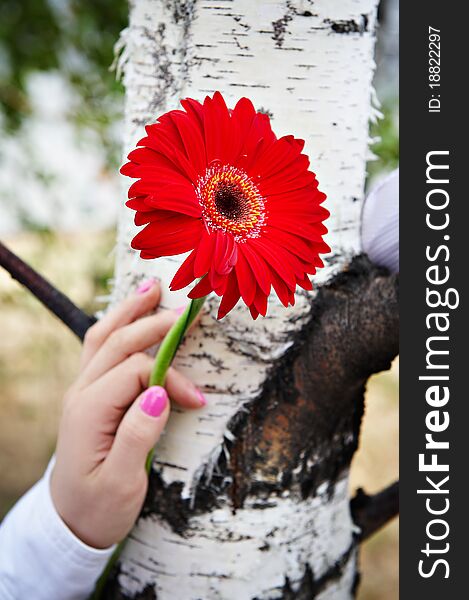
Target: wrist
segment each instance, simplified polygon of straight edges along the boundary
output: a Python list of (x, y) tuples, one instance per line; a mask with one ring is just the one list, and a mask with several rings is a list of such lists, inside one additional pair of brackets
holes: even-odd
[(63, 487), (65, 487), (56, 476), (56, 469), (54, 465), (50, 473), (48, 481), (46, 481), (52, 506), (63, 526), (76, 541), (91, 550), (98, 551), (105, 551), (114, 546), (116, 541), (103, 533), (98, 528), (93, 526), (92, 511), (87, 508), (87, 503), (82, 500), (78, 503), (76, 500), (79, 495), (72, 491), (73, 502), (66, 496), (71, 494), (64, 493)]

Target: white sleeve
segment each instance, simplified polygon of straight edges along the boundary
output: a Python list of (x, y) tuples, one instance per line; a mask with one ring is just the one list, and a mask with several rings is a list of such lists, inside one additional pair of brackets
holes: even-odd
[(366, 199), (363, 209), (361, 223), (361, 233), (362, 247), (373, 263), (387, 268), (393, 273), (399, 271), (399, 170), (394, 170), (371, 190)]
[(7, 515), (0, 526), (0, 600), (23, 600), (29, 598), (36, 600), (79, 600), (87, 598), (92, 591), (96, 580), (102, 572), (114, 549), (95, 549), (86, 545), (71, 532), (60, 518), (52, 502), (49, 483), (53, 464), (52, 459), (42, 479), (23, 496)]

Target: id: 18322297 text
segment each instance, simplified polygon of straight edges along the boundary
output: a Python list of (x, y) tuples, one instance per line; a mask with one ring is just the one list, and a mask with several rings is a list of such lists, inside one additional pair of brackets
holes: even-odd
[(433, 113), (439, 113), (441, 110), (441, 96), (440, 92), (441, 86), (441, 80), (440, 45), (441, 41), (440, 36), (440, 30), (436, 28), (429, 26), (428, 31), (428, 82), (430, 90), (430, 97), (428, 103), (428, 112)]

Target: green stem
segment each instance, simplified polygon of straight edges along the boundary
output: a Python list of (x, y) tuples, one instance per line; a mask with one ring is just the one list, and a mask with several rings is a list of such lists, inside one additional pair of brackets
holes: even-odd
[[(204, 297), (199, 299), (191, 300), (183, 313), (169, 331), (162, 342), (156, 354), (152, 371), (149, 382), (149, 387), (157, 385), (164, 386), (167, 372), (188, 329), (200, 311), (207, 297)], [(112, 570), (119, 558), (125, 545), (126, 538), (117, 545), (96, 585), (94, 591), (88, 600), (99, 600), (103, 591), (105, 585)], [(154, 452), (153, 448), (149, 453), (146, 460), (146, 470), (149, 475), (153, 462)]]
[(125, 545), (126, 539), (124, 539), (117, 545), (109, 560), (106, 565), (105, 569), (97, 581), (94, 590), (88, 600), (100, 600), (104, 587), (108, 579), (110, 574), (119, 558)]
[(161, 344), (156, 355), (152, 372), (150, 378), (149, 386), (164, 386), (166, 376), (168, 369), (171, 364), (187, 330), (194, 320), (202, 307), (206, 298), (204, 297), (199, 299), (191, 300), (181, 316), (172, 327), (167, 334)]

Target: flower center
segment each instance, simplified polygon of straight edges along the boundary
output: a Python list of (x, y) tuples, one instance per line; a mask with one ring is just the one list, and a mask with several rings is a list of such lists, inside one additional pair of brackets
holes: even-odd
[(231, 220), (237, 220), (243, 215), (243, 199), (238, 188), (234, 185), (230, 183), (220, 182), (217, 190), (215, 194), (215, 205), (220, 214)]
[(265, 219), (264, 200), (252, 179), (242, 170), (232, 166), (216, 164), (208, 168), (204, 176), (199, 179), (196, 188), (196, 193), (201, 207), (204, 220), (207, 227), (213, 230), (220, 230), (231, 233), (237, 242), (241, 242), (249, 238), (258, 237)]

